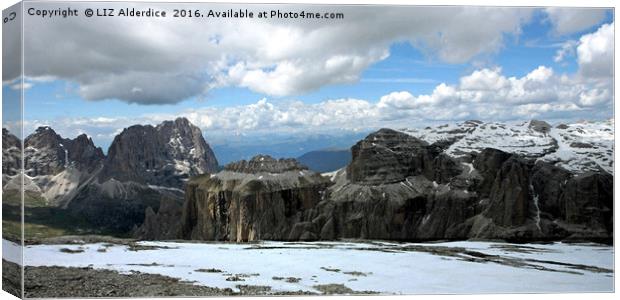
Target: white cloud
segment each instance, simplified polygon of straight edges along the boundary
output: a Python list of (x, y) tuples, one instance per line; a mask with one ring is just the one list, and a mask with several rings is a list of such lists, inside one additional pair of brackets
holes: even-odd
[(24, 82), (25, 83), (19, 82), (9, 85), (11, 86), (9, 87), (14, 90), (19, 90), (23, 89), (25, 90), (30, 89), (33, 85), (32, 83)]
[(559, 63), (563, 61), (567, 58), (569, 57), (573, 57), (575, 54), (575, 49), (578, 44), (578, 42), (573, 40), (569, 40), (561, 44), (560, 49), (556, 50), (556, 54), (553, 59), (555, 63)]
[(370, 130), (382, 127), (398, 128), (427, 125), (440, 122), (470, 119), (493, 120), (507, 120), (532, 118), (549, 119), (580, 119), (586, 116), (591, 119), (608, 118), (613, 102), (612, 83), (611, 79), (599, 80), (585, 79), (578, 75), (556, 74), (550, 67), (540, 66), (521, 77), (505, 76), (500, 68), (477, 70), (463, 77), (457, 85), (438, 84), (431, 93), (415, 95), (408, 91), (397, 91), (389, 93), (376, 100), (347, 98), (327, 100), (317, 103), (306, 103), (294, 100), (276, 101), (263, 98), (252, 104), (227, 107), (204, 107), (166, 114), (156, 114), (128, 117), (69, 118), (54, 120), (34, 121), (28, 124), (26, 131), (33, 130), (36, 124), (51, 124), (64, 136), (73, 136), (85, 131), (101, 144), (109, 143), (121, 128), (136, 124), (155, 124), (181, 116), (186, 117), (211, 136), (228, 136), (232, 134), (315, 133), (331, 133), (344, 130), (349, 131)]
[[(601, 25), (594, 33), (585, 34), (576, 42), (568, 42), (564, 53), (557, 53), (558, 61), (566, 61), (574, 51), (579, 68), (575, 74), (561, 74), (546, 66), (539, 66), (523, 76), (509, 76), (500, 68), (480, 68), (460, 78), (454, 84), (438, 83), (430, 93), (416, 95), (410, 91), (394, 91), (376, 99), (334, 99), (316, 103), (303, 103), (290, 96), (284, 100), (263, 98), (252, 104), (227, 107), (204, 107), (166, 114), (155, 114), (132, 117), (68, 118), (53, 120), (31, 121), (26, 127), (33, 130), (36, 124), (52, 124), (64, 136), (72, 137), (84, 131), (101, 140), (108, 141), (123, 128), (135, 124), (155, 124), (184, 115), (211, 135), (225, 135), (258, 132), (289, 132), (306, 133), (424, 125), (435, 122), (470, 119), (493, 120), (508, 120), (516, 118), (609, 118), (613, 100), (613, 23)], [(256, 34), (225, 35), (241, 28), (222, 24), (223, 31), (215, 44), (212, 38), (201, 48), (181, 47), (166, 49), (154, 48), (157, 53), (137, 53), (149, 49), (132, 43), (136, 54), (129, 63), (124, 56), (117, 61), (110, 55), (115, 49), (99, 49), (100, 53), (74, 58), (75, 63), (92, 56), (100, 56), (111, 65), (95, 66), (101, 62), (85, 61), (87, 67), (105, 67), (101, 72), (93, 73), (83, 66), (52, 63), (51, 72), (34, 68), (28, 79), (71, 78), (80, 84), (78, 92), (87, 99), (121, 98), (125, 101), (145, 104), (168, 103), (203, 93), (210, 88), (226, 86), (242, 86), (268, 95), (283, 96), (316, 89), (328, 84), (356, 81), (364, 69), (387, 56), (388, 40), (408, 40), (425, 49), (444, 49), (447, 45), (433, 45), (437, 37), (433, 28), (424, 28), (437, 17), (432, 10), (417, 12), (421, 19), (399, 23), (398, 11), (386, 11), (395, 21), (358, 29), (354, 25), (363, 19), (360, 12), (353, 12), (353, 23), (339, 26), (312, 26), (304, 23), (287, 27), (269, 22), (253, 26), (267, 26), (271, 31), (255, 30)], [(180, 34), (193, 27), (183, 28), (173, 26), (157, 33), (157, 39), (137, 28), (128, 31), (137, 34), (135, 38), (146, 36), (144, 41), (159, 46), (160, 38), (184, 43), (193, 39), (179, 39)], [(476, 53), (492, 51), (498, 46), (492, 43), (473, 52), (465, 51), (455, 56), (467, 59)], [(283, 44), (269, 43), (265, 32), (292, 37)], [(441, 24), (442, 31), (459, 32), (455, 24), (462, 24), (463, 20), (452, 24)], [(478, 11), (455, 11), (455, 18), (470, 17)], [(476, 34), (489, 37), (509, 27), (495, 31), (485, 28)], [(410, 29), (411, 22), (419, 22), (419, 28)], [(55, 51), (50, 51), (54, 58), (64, 57)], [(212, 33), (205, 30), (202, 37), (212, 37)], [(164, 65), (177, 66), (176, 70), (165, 69)], [(168, 55), (172, 49), (183, 55)], [(519, 21), (508, 21), (518, 28)], [(68, 52), (78, 56), (83, 54)]]
[(601, 23), (604, 19), (606, 14), (606, 10), (599, 8), (566, 8), (554, 7), (552, 8), (546, 8), (545, 11), (554, 29), (554, 32), (559, 35), (565, 35), (578, 32), (581, 32)]
[(507, 79), (501, 75), (501, 68), (496, 68), (494, 69), (484, 69), (475, 71), (470, 75), (461, 78), (460, 83), (462, 89), (467, 90), (477, 90), (481, 91), (494, 90), (499, 90), (504, 88), (508, 83)]
[[(245, 20), (235, 21), (216, 19), (169, 19), (118, 18), (62, 19), (27, 18), (25, 33), (29, 38), (25, 40), (26, 70), (27, 76), (50, 76), (79, 84), (78, 93), (88, 101), (115, 98), (131, 103), (150, 104), (175, 103), (187, 98), (201, 95), (214, 88), (230, 86), (246, 87), (253, 91), (272, 96), (287, 96), (307, 93), (327, 85), (356, 82), (367, 67), (388, 57), (390, 45), (396, 42), (408, 42), (432, 57), (450, 63), (463, 63), (479, 56), (499, 51), (503, 46), (505, 36), (519, 36), (521, 26), (530, 19), (533, 9), (489, 7), (378, 7), (338, 6), (337, 10), (345, 14), (345, 20), (318, 21), (314, 20)], [(335, 11), (335, 6), (277, 6), (281, 9)], [(210, 8), (222, 10), (239, 6), (225, 4), (212, 4)], [(249, 9), (259, 10), (270, 9), (269, 5), (243, 5)], [(85, 5), (93, 8), (110, 4), (75, 3), (75, 9)], [(133, 4), (137, 9), (143, 6), (172, 8), (173, 5)], [(55, 8), (53, 3), (36, 3), (38, 9)], [(194, 7), (188, 4), (174, 4), (174, 8)], [(60, 33), (71, 38), (58, 38)], [(6, 76), (16, 73), (5, 71)]]
[(594, 33), (583, 35), (580, 39), (577, 48), (577, 61), (579, 65), (581, 75), (585, 77), (591, 77), (595, 78), (600, 77), (609, 77), (613, 76), (614, 35), (614, 23), (609, 24), (604, 24)]

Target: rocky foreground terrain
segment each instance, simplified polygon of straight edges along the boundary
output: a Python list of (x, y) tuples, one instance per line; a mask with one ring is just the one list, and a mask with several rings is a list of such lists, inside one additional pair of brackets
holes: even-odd
[[(264, 239), (285, 240), (329, 240), (347, 238), (419, 241), (423, 240), (500, 239), (523, 242), (537, 240), (583, 240), (611, 242), (613, 233), (613, 126), (610, 122), (553, 126), (541, 121), (534, 121), (512, 125), (469, 121), (452, 128), (445, 126), (423, 131), (382, 129), (369, 135), (351, 148), (352, 160), (347, 167), (324, 176), (310, 171), (290, 160), (279, 160), (259, 155), (248, 161), (230, 164), (221, 172), (192, 178), (187, 185), (184, 204), (164, 206), (165, 210), (147, 212), (144, 225), (134, 232), (137, 237), (147, 239), (168, 239), (172, 238), (245, 242)], [(166, 232), (162, 234), (159, 224), (166, 224)]]

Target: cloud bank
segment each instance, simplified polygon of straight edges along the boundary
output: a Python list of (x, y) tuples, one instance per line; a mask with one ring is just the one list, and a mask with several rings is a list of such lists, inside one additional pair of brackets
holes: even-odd
[[(439, 83), (431, 93), (415, 95), (407, 91), (395, 91), (376, 99), (334, 99), (316, 103), (261, 99), (252, 104), (227, 107), (208, 107), (192, 109), (170, 114), (146, 115), (129, 118), (69, 118), (54, 120), (55, 127), (64, 135), (71, 136), (84, 132), (90, 133), (95, 139), (109, 140), (123, 128), (136, 123), (154, 124), (181, 116), (187, 117), (208, 135), (221, 135), (282, 132), (297, 133), (344, 130), (353, 131), (365, 130), (388, 126), (399, 128), (420, 126), (432, 123), (471, 119), (516, 120), (538, 118), (547, 120), (573, 119), (587, 114), (592, 120), (608, 117), (613, 105), (613, 70), (609, 69), (613, 58), (613, 23), (604, 24), (593, 33), (583, 35), (575, 45), (577, 55), (578, 71), (573, 74), (558, 74), (550, 67), (541, 65), (522, 77), (506, 76), (500, 68), (481, 68), (461, 77), (457, 84)], [(27, 125), (31, 130), (50, 121), (34, 120)]]
[[(263, 10), (273, 8), (298, 11), (335, 11), (344, 13), (344, 20), (261, 20), (181, 19), (177, 18), (155, 19), (115, 18), (113, 23), (109, 18), (48, 19), (29, 17), (25, 23), (26, 76), (33, 77), (45, 76), (77, 83), (79, 87), (79, 95), (86, 100), (118, 99), (129, 103), (148, 104), (163, 104), (176, 103), (188, 98), (203, 95), (217, 87), (243, 87), (270, 97), (294, 96), (314, 91), (328, 85), (357, 82), (365, 69), (389, 56), (390, 45), (396, 42), (407, 42), (434, 59), (449, 63), (463, 63), (480, 56), (496, 53), (503, 47), (505, 36), (519, 36), (522, 26), (530, 20), (533, 8), (471, 7), (397, 7), (379, 6), (370, 8), (351, 6), (290, 6), (244, 5), (251, 10)], [(241, 7), (221, 4), (209, 4), (213, 9), (222, 10)], [(136, 8), (147, 5), (170, 9), (173, 7), (160, 4), (134, 4)], [(5, 70), (5, 81), (17, 75), (15, 70)], [(36, 3), (38, 9), (53, 8), (54, 4)], [(76, 8), (81, 6), (97, 8), (95, 3), (75, 3)]]

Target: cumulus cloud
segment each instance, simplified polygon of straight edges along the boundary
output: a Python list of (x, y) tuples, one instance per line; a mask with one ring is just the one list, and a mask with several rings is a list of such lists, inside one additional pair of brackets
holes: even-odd
[(606, 10), (601, 8), (567, 8), (554, 7), (552, 8), (546, 8), (545, 11), (553, 27), (554, 32), (559, 35), (565, 35), (583, 31), (591, 28), (601, 23), (604, 19), (606, 14)]
[(603, 24), (596, 32), (582, 36), (577, 47), (577, 61), (579, 65), (581, 75), (585, 77), (591, 77), (595, 78), (602, 77), (609, 77), (613, 76), (614, 35), (614, 23)]
[(578, 42), (574, 40), (570, 40), (561, 44), (560, 48), (556, 51), (556, 55), (553, 58), (554, 62), (559, 63), (565, 61), (567, 58), (575, 56), (575, 49), (578, 44)]
[(318, 103), (306, 103), (294, 100), (287, 101), (262, 98), (251, 104), (226, 107), (203, 107), (165, 114), (154, 114), (130, 117), (65, 118), (51, 121), (31, 121), (26, 127), (33, 131), (37, 124), (52, 124), (63, 136), (74, 136), (83, 132), (90, 134), (99, 144), (107, 144), (123, 128), (135, 124), (155, 124), (181, 116), (186, 117), (210, 136), (228, 137), (235, 134), (312, 133), (331, 133), (344, 130), (349, 131), (371, 130), (383, 127), (397, 128), (423, 126), (440, 122), (474, 119), (507, 121), (517, 119), (539, 118), (544, 119), (577, 119), (587, 115), (593, 119), (609, 117), (609, 112), (613, 104), (613, 83), (611, 79), (601, 80), (585, 79), (577, 74), (570, 75), (558, 74), (550, 67), (540, 66), (521, 77), (506, 76), (500, 68), (488, 68), (477, 70), (462, 77), (458, 84), (452, 85), (444, 83), (438, 84), (431, 93), (415, 95), (408, 91), (395, 91), (382, 96), (378, 99), (359, 99), (347, 98), (326, 100)]
[[(533, 10), (529, 8), (473, 7), (402, 7), (316, 6), (295, 6), (243, 5), (254, 11), (269, 9), (343, 12), (346, 18), (340, 20), (244, 20), (156, 18), (99, 18), (41, 18), (29, 17), (25, 25), (26, 38), (24, 53), (27, 57), (25, 71), (27, 76), (48, 76), (77, 83), (79, 95), (88, 100), (119, 99), (130, 103), (149, 104), (174, 103), (206, 93), (211, 89), (230, 86), (242, 87), (270, 96), (287, 96), (303, 94), (327, 85), (355, 82), (369, 66), (388, 57), (390, 45), (396, 42), (407, 42), (432, 57), (448, 63), (464, 63), (478, 56), (497, 52), (502, 48), (505, 36), (519, 35), (521, 26), (529, 20)], [(132, 4), (137, 10), (146, 6), (171, 10), (172, 6), (162, 3), (137, 4)], [(103, 8), (103, 4), (87, 3), (75, 3), (75, 7)], [(226, 4), (211, 4), (210, 8), (221, 10), (240, 7)], [(56, 8), (53, 3), (36, 3), (38, 9)], [(186, 4), (174, 4), (175, 8), (195, 8)], [(5, 76), (17, 75), (15, 71), (5, 70)]]

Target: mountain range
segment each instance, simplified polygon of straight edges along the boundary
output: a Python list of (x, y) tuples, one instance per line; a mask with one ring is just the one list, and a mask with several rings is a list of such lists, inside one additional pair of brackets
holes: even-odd
[[(520, 240), (576, 239), (607, 240), (613, 236), (613, 120), (552, 125), (542, 121), (511, 123), (469, 121), (419, 129), (380, 129), (360, 140), (349, 150), (327, 150), (308, 153), (296, 159), (278, 159), (259, 154), (251, 159), (232, 162), (221, 168), (212, 150), (199, 129), (183, 117), (156, 125), (135, 125), (125, 129), (115, 137), (106, 155), (85, 134), (72, 139), (62, 138), (49, 127), (40, 127), (24, 140), (25, 190), (34, 202), (86, 219), (90, 226), (126, 233), (145, 239), (186, 239), (248, 241), (261, 239), (302, 240), (357, 238), (403, 240), (460, 239), (474, 238)], [(21, 141), (3, 128), (3, 192), (19, 189), (18, 175)]]
[[(100, 148), (94, 146), (93, 141), (84, 134), (72, 139), (61, 138), (51, 127), (40, 127), (24, 140), (25, 189), (33, 197), (48, 206), (61, 208), (85, 218), (95, 226), (104, 227), (119, 231), (128, 231), (134, 226), (142, 223), (145, 209), (150, 206), (157, 209), (162, 198), (172, 201), (182, 201), (184, 184), (190, 177), (216, 171), (218, 163), (211, 149), (202, 136), (201, 130), (183, 117), (172, 121), (166, 121), (156, 126), (146, 125), (135, 125), (125, 129), (115, 137), (106, 157)], [(3, 147), (3, 161), (17, 161), (17, 164), (7, 165), (13, 171), (3, 172), (3, 190), (17, 189), (19, 185), (16, 170), (19, 165), (19, 139), (7, 131), (3, 129), (3, 141), (10, 143)]]
[[(291, 161), (260, 155), (249, 160), (231, 164), (218, 173), (194, 177), (187, 183), (184, 205), (170, 206), (159, 212), (150, 211), (143, 225), (134, 232), (136, 237), (144, 239), (184, 239), (244, 242), (258, 240), (306, 240), (369, 239), (415, 241), (436, 240), (495, 239), (519, 242), (538, 240), (567, 240), (612, 242), (613, 235), (613, 121), (550, 125), (544, 121), (532, 121), (508, 124), (473, 121), (422, 129), (382, 129), (370, 134), (351, 147), (351, 161), (340, 170), (321, 174)], [(164, 233), (160, 224), (166, 224)]]
[(312, 170), (321, 173), (334, 171), (345, 167), (351, 160), (351, 151), (347, 149), (330, 148), (328, 149), (319, 150), (308, 152), (297, 158), (298, 161)]

